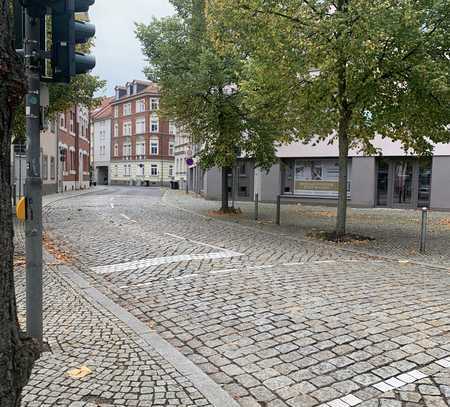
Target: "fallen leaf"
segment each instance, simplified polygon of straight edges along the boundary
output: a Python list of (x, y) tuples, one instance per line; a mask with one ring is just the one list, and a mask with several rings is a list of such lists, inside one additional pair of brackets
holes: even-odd
[(73, 369), (68, 371), (67, 374), (69, 377), (79, 379), (84, 377), (92, 373), (92, 370), (90, 369), (86, 366), (82, 366), (78, 369)]

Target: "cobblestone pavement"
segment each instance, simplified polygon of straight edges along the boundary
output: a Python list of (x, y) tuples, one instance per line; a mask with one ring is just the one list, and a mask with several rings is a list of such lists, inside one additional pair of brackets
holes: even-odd
[[(52, 263), (44, 269), (44, 323), (45, 339), (50, 349), (44, 353), (36, 363), (31, 379), (24, 390), (22, 406), (35, 407), (52, 406), (56, 405), (78, 407), (87, 406), (211, 406), (190, 381), (175, 369), (155, 351), (142, 348), (136, 335), (113, 315), (107, 312), (92, 301), (88, 301), (78, 290), (59, 275), (57, 263)], [(16, 287), (20, 323), (25, 325), (25, 273), (22, 265), (16, 268)], [(68, 376), (69, 369), (78, 369), (83, 366), (87, 367), (93, 372), (83, 378), (78, 379)], [(20, 231), (16, 244), (17, 257), (23, 255), (23, 240)]]
[(208, 211), (206, 203), (170, 193), (162, 203), (157, 189), (111, 187), (99, 192), (50, 203), (45, 209), (46, 229), (50, 239), (63, 250), (91, 283), (142, 321), (151, 326), (233, 396), (244, 407), (312, 406), (345, 407), (353, 405), (390, 407), (438, 406), (449, 405), (450, 359), (450, 275), (447, 269), (427, 267), (411, 263), (383, 260), (378, 257), (354, 253), (313, 241), (297, 241), (286, 236), (229, 222), (221, 222), (173, 207), (183, 201), (188, 210)]
[[(375, 208), (348, 208), (348, 232), (376, 239), (357, 243), (344, 243), (343, 247), (369, 252), (375, 254), (387, 255), (422, 262), (438, 264), (450, 267), (450, 212), (429, 212), (427, 243), (427, 252), (423, 254), (418, 252), (421, 222), (421, 210), (411, 210)], [(237, 205), (242, 211), (241, 216), (221, 217), (221, 219), (254, 226), (267, 230), (288, 234), (293, 237), (304, 238), (311, 232), (324, 231), (332, 231), (335, 226), (336, 209), (332, 207), (300, 205), (287, 201), (282, 204), (281, 219), (281, 226), (274, 225), (275, 213), (275, 204), (259, 204), (259, 222), (254, 222), (254, 203), (240, 201)], [(217, 202), (205, 200), (199, 197), (188, 196), (180, 191), (168, 191), (170, 201), (181, 207), (206, 215), (213, 209), (217, 209)]]

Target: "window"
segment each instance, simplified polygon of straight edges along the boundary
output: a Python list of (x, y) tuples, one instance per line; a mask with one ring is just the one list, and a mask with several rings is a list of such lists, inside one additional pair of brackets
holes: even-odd
[(174, 143), (169, 143), (169, 156), (173, 156), (174, 154)]
[(47, 155), (43, 155), (42, 164), (42, 176), (43, 180), (47, 180), (48, 178), (48, 157)]
[(145, 132), (145, 117), (141, 117), (136, 119), (136, 134), (144, 134)]
[(151, 176), (157, 176), (158, 174), (158, 168), (157, 164), (151, 164), (150, 173)]
[(123, 112), (124, 116), (130, 115), (131, 113), (131, 103), (127, 103), (123, 105)]
[(141, 99), (136, 102), (136, 113), (144, 112), (145, 110), (145, 100), (143, 99)]
[(65, 129), (65, 113), (61, 113), (60, 116), (60, 128)]
[(145, 167), (143, 163), (139, 163), (141, 164), (138, 164), (137, 169), (137, 175), (139, 176), (143, 176), (146, 174), (144, 173)]
[(114, 157), (117, 157), (118, 155), (118, 144), (115, 144), (114, 147)]
[(118, 123), (115, 123), (114, 126), (114, 137), (118, 137), (119, 135), (119, 127)]
[(119, 115), (119, 108), (118, 106), (114, 106), (114, 116), (116, 119)]
[(170, 121), (169, 124), (169, 134), (174, 135), (176, 134), (176, 126), (174, 122)]
[(125, 164), (124, 167), (124, 176), (131, 176), (131, 164)]
[(74, 133), (74, 115), (72, 111), (70, 111), (70, 126), (69, 128), (71, 133)]
[(124, 144), (123, 147), (123, 156), (127, 157), (131, 156), (131, 144)]
[(138, 142), (140, 143), (136, 143), (136, 155), (145, 155), (145, 143), (143, 142)]
[(173, 175), (173, 165), (169, 165), (169, 176), (172, 177)]
[(126, 136), (131, 136), (131, 122), (129, 121), (123, 123), (123, 135)]
[(50, 176), (53, 181), (55, 178), (56, 170), (55, 161), (55, 157), (51, 157), (50, 160)]
[(151, 141), (150, 146), (151, 147), (150, 150), (150, 154), (153, 155), (158, 155), (158, 142), (156, 141)]
[(50, 127), (50, 131), (53, 133), (57, 132), (56, 131), (56, 124), (55, 120), (50, 120), (49, 122), (50, 126), (48, 127)]
[(158, 116), (156, 114), (152, 114), (151, 119), (151, 132), (155, 133), (159, 131), (159, 123)]
[(117, 178), (118, 174), (118, 165), (114, 165), (113, 168), (113, 176), (116, 176)]
[(154, 111), (158, 110), (159, 108), (159, 99), (155, 98), (152, 98), (151, 101), (151, 110)]

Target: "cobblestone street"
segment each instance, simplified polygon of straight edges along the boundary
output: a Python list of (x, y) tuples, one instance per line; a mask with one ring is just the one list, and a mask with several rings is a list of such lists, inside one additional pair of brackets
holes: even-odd
[[(44, 219), (47, 243), (65, 257), (61, 262), (75, 271), (84, 283), (72, 284), (60, 266), (49, 266), (45, 274), (46, 318), (46, 336), (52, 351), (45, 354), (38, 363), (24, 399), (24, 406), (59, 405), (96, 405), (141, 406), (164, 405), (195, 406), (199, 405), (230, 406), (235, 402), (244, 407), (347, 407), (356, 405), (364, 407), (438, 407), (450, 405), (450, 286), (448, 232), (440, 227), (438, 234), (446, 237), (439, 247), (425, 256), (410, 252), (415, 222), (397, 222), (396, 233), (404, 229), (407, 243), (394, 247), (381, 236), (391, 233), (395, 239), (394, 229), (374, 227), (377, 240), (366, 247), (338, 246), (303, 238), (313, 222), (304, 211), (305, 227), (298, 230), (292, 216), (297, 206), (284, 207), (282, 216), (288, 224), (278, 229), (269, 223), (271, 206), (261, 207), (262, 223), (251, 222), (251, 204), (243, 204), (244, 214), (237, 218), (210, 218), (207, 213), (218, 204), (171, 191), (162, 196), (158, 188), (106, 187), (78, 195), (45, 197)], [(151, 344), (166, 340), (180, 356), (173, 357), (149, 345), (142, 349), (142, 340), (119, 316), (126, 312), (156, 334)], [(65, 376), (66, 371), (83, 364), (92, 366), (93, 373), (78, 381)], [(197, 374), (187, 375), (182, 368), (188, 361), (211, 380), (212, 391), (202, 386)], [(350, 221), (352, 232), (364, 233), (368, 228), (353, 226), (364, 217), (372, 217), (369, 212)], [(23, 272), (18, 271), (19, 302), (23, 307)], [(214, 401), (221, 391), (230, 396), (229, 402)], [(111, 314), (100, 304), (105, 304), (110, 311), (120, 307), (122, 314)], [(96, 289), (97, 303), (86, 296)], [(442, 215), (435, 223), (445, 227)], [(386, 212), (387, 219), (396, 219), (395, 215)]]

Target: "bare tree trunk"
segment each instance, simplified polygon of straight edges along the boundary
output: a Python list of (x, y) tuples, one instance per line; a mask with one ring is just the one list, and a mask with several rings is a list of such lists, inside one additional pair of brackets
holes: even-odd
[(229, 168), (227, 167), (222, 167), (222, 174), (221, 178), (222, 186), (222, 191), (221, 198), (222, 202), (221, 207), (221, 211), (225, 212), (229, 210), (228, 199), (228, 180)]
[(14, 113), (25, 95), (25, 80), (22, 66), (13, 48), (12, 41), (13, 35), (11, 21), (9, 0), (1, 0), (0, 17), (0, 254), (0, 400), (0, 406), (20, 407), (21, 392), (28, 380), (35, 360), (39, 357), (39, 345), (31, 339), (26, 337), (21, 333), (17, 317), (13, 268), (13, 231), (11, 197), (11, 179), (10, 168), (11, 136)]
[(336, 225), (336, 237), (338, 240), (344, 236), (346, 232), (347, 204), (348, 165), (348, 159), (349, 145), (348, 132), (350, 117), (348, 112), (341, 112), (342, 116), (340, 120), (338, 132), (339, 152), (339, 174), (338, 197), (338, 203)]

